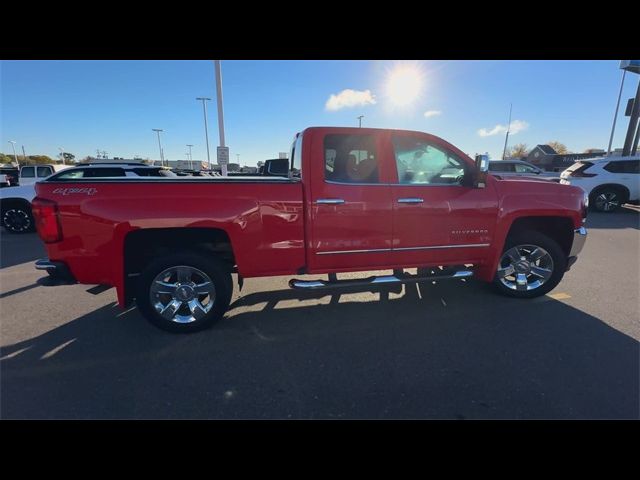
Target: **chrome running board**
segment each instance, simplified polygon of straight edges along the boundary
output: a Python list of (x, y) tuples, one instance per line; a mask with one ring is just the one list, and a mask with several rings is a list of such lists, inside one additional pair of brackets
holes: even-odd
[(473, 271), (469, 270), (460, 270), (452, 273), (421, 276), (403, 273), (399, 274), (380, 276), (375, 276), (359, 279), (348, 279), (331, 281), (321, 280), (308, 280), (291, 279), (289, 282), (289, 287), (295, 289), (320, 289), (340, 287), (382, 286), (389, 284), (425, 282), (428, 281), (446, 279), (458, 279), (469, 278), (473, 276)]

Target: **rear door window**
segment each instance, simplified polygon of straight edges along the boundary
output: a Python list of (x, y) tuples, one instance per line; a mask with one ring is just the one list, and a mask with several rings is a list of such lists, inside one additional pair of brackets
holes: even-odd
[(376, 149), (374, 135), (355, 135), (331, 134), (325, 136), (324, 143), (325, 169), (325, 180), (342, 183), (379, 183), (378, 156)]
[(536, 168), (525, 164), (515, 164), (515, 172), (518, 173), (534, 174), (538, 171), (537, 170)]
[(35, 176), (34, 167), (23, 167), (20, 174), (22, 176), (20, 177), (28, 178), (32, 178)]
[(51, 167), (46, 166), (44, 167), (37, 167), (37, 175), (39, 178), (43, 178), (47, 177), (53, 173)]
[(489, 170), (493, 172), (493, 171), (498, 172), (514, 172), (514, 167), (512, 163), (508, 162), (490, 162)]

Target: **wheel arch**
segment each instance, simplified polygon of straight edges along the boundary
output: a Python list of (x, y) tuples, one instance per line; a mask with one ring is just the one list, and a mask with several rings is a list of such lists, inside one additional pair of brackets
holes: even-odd
[(184, 228), (155, 228), (134, 230), (126, 234), (123, 245), (124, 301), (125, 305), (129, 305), (133, 299), (135, 290), (135, 283), (141, 271), (153, 260), (161, 256), (172, 254), (178, 251), (188, 251), (215, 256), (227, 266), (230, 272), (234, 270), (236, 263), (235, 256), (229, 235), (224, 229), (208, 227), (188, 227)]
[(630, 196), (630, 192), (629, 188), (622, 184), (616, 183), (604, 183), (606, 184), (601, 184), (593, 188), (589, 194), (590, 198), (590, 204), (591, 202), (591, 197), (598, 193), (598, 192), (603, 190), (607, 188), (613, 188), (622, 191), (624, 195), (624, 200), (628, 200)]
[(558, 243), (565, 254), (568, 256), (571, 250), (573, 239), (574, 224), (571, 217), (555, 216), (527, 216), (517, 218), (512, 222), (505, 238), (505, 243), (510, 236), (530, 230), (537, 231), (545, 235)]

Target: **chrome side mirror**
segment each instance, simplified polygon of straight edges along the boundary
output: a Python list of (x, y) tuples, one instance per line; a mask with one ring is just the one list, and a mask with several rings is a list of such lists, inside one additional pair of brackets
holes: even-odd
[(476, 169), (476, 173), (475, 188), (485, 188), (486, 184), (486, 179), (487, 173), (489, 169), (489, 154), (482, 154), (480, 155), (476, 155), (475, 160)]

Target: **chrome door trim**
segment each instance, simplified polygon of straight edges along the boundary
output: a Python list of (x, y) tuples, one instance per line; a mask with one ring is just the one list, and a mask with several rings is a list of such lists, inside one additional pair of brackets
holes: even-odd
[(316, 252), (316, 255), (345, 254), (356, 253), (374, 253), (385, 252), (400, 251), (423, 250), (437, 249), (458, 248), (468, 248), (487, 247), (491, 245), (488, 243), (484, 243), (480, 244), (472, 244), (450, 245), (429, 246), (411, 247), (390, 248), (382, 249), (372, 249), (352, 250), (330, 251)]
[(316, 252), (316, 255), (322, 255), (339, 254), (362, 253), (369, 253), (388, 252), (393, 249), (387, 248), (385, 249), (372, 249), (352, 250), (330, 251)]
[(466, 248), (487, 247), (491, 245), (488, 243), (484, 243), (480, 244), (465, 244), (447, 245), (431, 246), (409, 247), (405, 247), (395, 248), (392, 250), (397, 251), (424, 250), (435, 249), (460, 248)]
[(337, 199), (324, 198), (320, 199), (317, 199), (314, 203), (317, 205), (327, 204), (329, 205), (344, 204), (346, 200), (342, 199)]
[(397, 201), (397, 203), (416, 204), (414, 203), (424, 203), (424, 199), (415, 197), (410, 197), (408, 198), (399, 198)]

